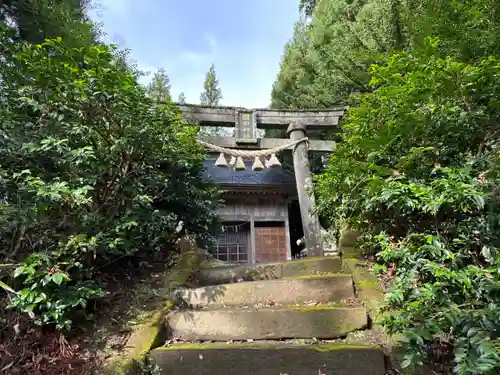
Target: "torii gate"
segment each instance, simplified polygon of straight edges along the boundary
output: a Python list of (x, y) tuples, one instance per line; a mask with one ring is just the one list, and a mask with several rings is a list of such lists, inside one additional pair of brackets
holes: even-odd
[[(344, 108), (324, 110), (286, 110), (248, 109), (237, 107), (216, 107), (187, 104), (176, 104), (185, 119), (189, 121), (194, 121), (201, 126), (224, 127), (235, 127), (235, 136), (202, 136), (202, 140), (216, 146), (229, 149), (252, 150), (259, 150), (272, 149), (286, 146), (291, 142), (299, 142), (293, 145), (293, 163), (305, 241), (310, 256), (323, 256), (323, 244), (318, 217), (315, 211), (315, 199), (312, 193), (312, 178), (308, 155), (308, 151), (331, 152), (335, 146), (335, 141), (311, 140), (300, 142), (306, 135), (306, 130), (323, 130), (328, 127), (338, 127), (340, 119), (344, 113)], [(256, 131), (258, 129), (281, 129), (286, 128), (290, 139), (272, 138), (256, 138)]]

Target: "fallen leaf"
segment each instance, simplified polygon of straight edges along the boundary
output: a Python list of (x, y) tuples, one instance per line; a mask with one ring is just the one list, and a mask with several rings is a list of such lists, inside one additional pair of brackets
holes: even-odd
[(1, 369), (0, 372), (6, 371), (8, 369), (13, 366), (14, 362), (12, 362), (10, 363)]

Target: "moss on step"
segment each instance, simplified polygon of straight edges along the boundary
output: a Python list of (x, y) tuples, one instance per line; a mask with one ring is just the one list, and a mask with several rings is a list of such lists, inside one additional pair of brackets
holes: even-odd
[(284, 311), (290, 310), (303, 312), (314, 311), (339, 310), (337, 309), (342, 308), (348, 308), (344, 306), (327, 305), (321, 304), (317, 304), (319, 305), (314, 305), (308, 306), (304, 305), (302, 306), (298, 306), (294, 305), (285, 307), (283, 309), (279, 309), (279, 310)]
[(361, 349), (380, 349), (380, 347), (376, 345), (366, 345), (344, 344), (323, 344), (321, 345), (313, 345), (309, 346), (310, 349), (322, 352), (327, 352), (339, 350)]
[(343, 268), (348, 271), (351, 272), (358, 297), (367, 309), (372, 320), (376, 321), (379, 314), (379, 305), (384, 301), (384, 293), (378, 280), (372, 272), (362, 265), (361, 260), (349, 258), (347, 259), (343, 259)]
[(373, 287), (378, 288), (380, 287), (380, 283), (377, 281), (361, 281), (363, 282), (359, 282), (358, 285), (360, 287)]
[(161, 351), (190, 350), (202, 350), (225, 349), (249, 349), (272, 350), (281, 350), (293, 347), (302, 347), (306, 349), (324, 352), (339, 350), (362, 349), (378, 349), (379, 347), (375, 345), (362, 345), (340, 344), (319, 344), (315, 345), (305, 344), (289, 344), (263, 343), (246, 343), (224, 344), (217, 343), (213, 344), (185, 344), (162, 347), (157, 348), (154, 350)]
[(144, 355), (152, 349), (152, 348), (161, 344), (161, 333), (164, 321), (164, 316), (167, 311), (166, 308), (152, 314), (134, 327), (134, 329), (125, 346), (128, 350), (123, 356), (113, 357), (109, 359), (105, 365), (104, 374), (107, 375), (116, 375), (133, 374), (135, 369), (135, 359)]
[(333, 277), (351, 276), (351, 274), (345, 273), (337, 273), (319, 272), (318, 274), (310, 275), (302, 275), (290, 277), (286, 277), (282, 279), (287, 280), (294, 280), (313, 279), (317, 279)]
[(190, 249), (183, 253), (180, 257), (176, 265), (166, 273), (164, 284), (166, 288), (173, 288), (181, 286), (187, 282), (195, 270), (197, 270), (204, 259), (204, 255), (197, 249)]
[(279, 345), (274, 343), (245, 343), (227, 344), (216, 343), (212, 344), (185, 344), (162, 347), (157, 348), (154, 350), (199, 350), (222, 349), (279, 349)]
[(305, 310), (308, 311), (316, 311), (312, 308), (320, 306), (328, 306), (334, 308), (342, 308), (357, 307), (361, 307), (359, 306), (353, 306), (346, 301), (348, 300), (339, 300), (341, 301), (329, 302), (325, 304), (308, 305), (304, 303), (310, 302), (308, 301), (299, 302), (292, 304), (286, 304), (279, 306), (285, 309), (293, 309), (301, 307), (310, 308), (312, 309), (310, 310)]

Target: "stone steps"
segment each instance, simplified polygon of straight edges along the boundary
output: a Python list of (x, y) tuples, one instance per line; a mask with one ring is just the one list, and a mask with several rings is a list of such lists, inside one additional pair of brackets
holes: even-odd
[(384, 358), (379, 348), (375, 346), (325, 345), (293, 345), (287, 344), (281, 345), (260, 343), (258, 344), (238, 344), (184, 345), (161, 348), (152, 351), (152, 355), (162, 371), (162, 375), (277, 375), (283, 374), (298, 375), (316, 375), (320, 374), (333, 375), (381, 375), (385, 374)]
[(305, 304), (311, 300), (317, 303), (338, 302), (354, 299), (353, 281), (351, 275), (334, 275), (304, 276), (297, 278), (224, 284), (191, 289), (185, 288), (177, 291), (176, 299), (181, 300), (184, 305), (195, 307), (254, 306), (261, 303), (283, 305), (290, 305)]
[[(348, 274), (341, 274), (342, 262), (339, 257), (324, 257), (248, 266), (220, 266), (201, 269), (193, 276), (194, 284), (201, 287), (180, 289), (176, 291), (181, 308), (167, 314), (165, 324), (169, 345), (152, 350), (152, 354), (162, 371), (161, 375), (197, 375), (210, 374), (259, 375), (300, 374), (353, 375), (381, 375), (385, 373), (384, 356), (380, 347), (354, 343), (341, 339), (350, 334), (355, 336), (370, 325), (366, 309), (344, 302), (356, 299), (352, 276)], [(332, 340), (336, 342), (326, 344), (324, 340)]]
[(308, 258), (298, 260), (250, 265), (207, 267), (197, 271), (193, 276), (193, 283), (200, 286), (217, 285), (246, 281), (267, 280), (313, 275), (328, 273), (340, 273), (342, 268), (342, 262), (339, 257), (333, 256), (332, 257)]
[(252, 309), (187, 310), (170, 313), (167, 317), (167, 332), (177, 339), (185, 341), (214, 341), (245, 340), (249, 339), (260, 340), (271, 339), (276, 340), (294, 338), (309, 338), (328, 339), (342, 337), (353, 331), (366, 328), (368, 324), (368, 320), (366, 310), (362, 308), (342, 308), (327, 306), (315, 306), (311, 308), (304, 307), (277, 309), (272, 308)]

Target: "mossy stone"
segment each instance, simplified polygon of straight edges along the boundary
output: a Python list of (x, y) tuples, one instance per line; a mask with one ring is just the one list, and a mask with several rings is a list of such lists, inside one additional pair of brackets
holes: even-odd
[(268, 346), (227, 344), (219, 347), (189, 347), (184, 350), (182, 346), (164, 350), (156, 350), (152, 352), (157, 364), (164, 369), (163, 375), (196, 375), (229, 374), (249, 375), (260, 374), (264, 375), (289, 374), (306, 374), (321, 373), (343, 375), (385, 375), (385, 366), (383, 354), (379, 347), (348, 345), (276, 345)]
[(354, 229), (350, 228), (346, 225), (345, 225), (341, 228), (340, 233), (339, 244), (339, 248), (352, 248), (356, 247), (358, 239), (360, 235), (361, 234), (359, 230)]
[[(165, 306), (146, 317), (133, 327), (133, 331), (126, 344), (127, 351), (122, 355), (108, 359), (104, 367), (104, 375), (133, 375), (136, 371), (136, 360), (142, 357), (151, 350), (160, 345), (163, 338), (162, 333), (165, 327), (164, 322), (165, 316), (175, 305), (174, 301), (168, 300)], [(164, 288), (170, 291), (185, 284), (189, 279), (193, 273), (206, 258), (206, 254), (195, 246), (194, 241), (189, 238), (184, 238), (179, 241), (180, 255), (173, 267), (168, 270), (165, 276), (164, 283)]]
[(104, 367), (104, 375), (132, 375), (135, 370), (135, 360), (139, 357), (143, 356), (153, 348), (157, 346), (161, 345), (161, 332), (164, 326), (164, 316), (167, 312), (165, 308), (156, 312), (146, 319), (141, 323), (136, 325), (131, 335), (127, 341), (126, 348), (128, 348), (127, 353), (122, 356), (113, 357), (107, 360)]

